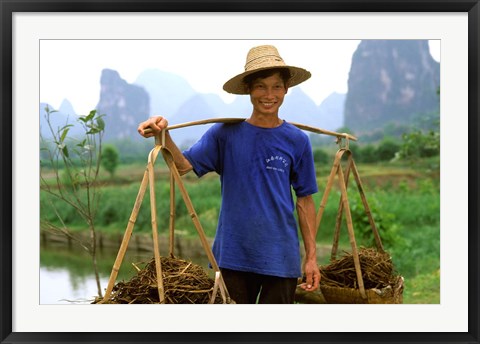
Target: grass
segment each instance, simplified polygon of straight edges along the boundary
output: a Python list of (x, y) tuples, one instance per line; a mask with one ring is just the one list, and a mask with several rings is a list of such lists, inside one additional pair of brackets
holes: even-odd
[(422, 273), (410, 279), (405, 279), (404, 294), (404, 303), (409, 304), (440, 304), (440, 294), (439, 290), (440, 280), (440, 269), (426, 273)]

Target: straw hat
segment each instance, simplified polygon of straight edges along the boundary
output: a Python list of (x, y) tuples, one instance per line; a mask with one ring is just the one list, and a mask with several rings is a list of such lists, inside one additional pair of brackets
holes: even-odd
[(311, 77), (311, 73), (308, 71), (302, 68), (286, 65), (275, 47), (271, 45), (261, 45), (253, 48), (248, 52), (244, 72), (230, 79), (224, 84), (223, 88), (226, 92), (236, 94), (248, 94), (247, 87), (243, 81), (244, 77), (253, 73), (263, 70), (275, 68), (286, 68), (290, 70), (291, 76), (287, 86), (292, 87), (298, 85)]

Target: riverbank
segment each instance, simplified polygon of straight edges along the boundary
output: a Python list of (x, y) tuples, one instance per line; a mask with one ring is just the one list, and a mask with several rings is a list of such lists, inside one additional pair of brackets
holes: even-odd
[[(80, 242), (90, 245), (90, 233), (87, 231), (78, 231), (70, 232), (71, 236), (68, 236), (60, 232), (56, 232), (49, 230), (40, 230), (41, 243), (46, 246), (53, 245), (61, 245), (68, 248), (72, 247)], [(180, 256), (187, 254), (190, 256), (195, 256), (204, 255), (204, 251), (199, 239), (180, 235), (174, 238), (174, 254)], [(118, 250), (122, 242), (124, 233), (96, 232), (97, 250)], [(153, 254), (152, 233), (132, 233), (128, 245), (128, 249), (137, 252), (149, 252)], [(166, 255), (170, 250), (170, 240), (169, 236), (163, 234), (159, 234), (159, 249), (161, 254)], [(210, 245), (213, 240), (208, 238)]]
[[(50, 245), (60, 245), (66, 248), (70, 248), (75, 245), (79, 245), (78, 241), (85, 243), (90, 243), (90, 233), (87, 231), (79, 231), (71, 232), (71, 237), (62, 233), (44, 229), (40, 231), (41, 244), (47, 247)], [(179, 234), (174, 237), (173, 244), (173, 251), (175, 256), (184, 257), (194, 257), (206, 255), (204, 248), (202, 246), (199, 238)], [(152, 234), (143, 232), (137, 233), (134, 232), (130, 238), (127, 249), (137, 252), (153, 253)], [(99, 232), (96, 234), (97, 242), (97, 250), (118, 250), (123, 240), (124, 234), (107, 232)], [(159, 250), (162, 255), (166, 256), (170, 251), (170, 239), (168, 235), (163, 234), (159, 234)], [(317, 244), (317, 256), (320, 262), (329, 258), (331, 247), (330, 245), (325, 245)], [(213, 242), (213, 238), (206, 238), (210, 248)], [(305, 250), (301, 247), (302, 256)]]

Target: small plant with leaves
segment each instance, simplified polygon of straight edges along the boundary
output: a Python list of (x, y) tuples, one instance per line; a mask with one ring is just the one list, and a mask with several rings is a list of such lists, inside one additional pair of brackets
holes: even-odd
[[(95, 220), (100, 194), (97, 184), (101, 162), (102, 144), (102, 139), (105, 128), (105, 124), (102, 118), (105, 115), (99, 115), (96, 110), (92, 110), (87, 116), (79, 116), (77, 120), (83, 130), (83, 136), (74, 138), (69, 136), (69, 131), (75, 125), (67, 122), (62, 126), (54, 129), (51, 117), (57, 115), (57, 111), (51, 109), (47, 106), (45, 110), (45, 116), (51, 137), (50, 139), (40, 136), (41, 144), (41, 171), (40, 175), (41, 185), (41, 190), (49, 195), (48, 211), (55, 214), (56, 221), (51, 221), (51, 217), (41, 216), (41, 225), (43, 229), (58, 231), (79, 243), (91, 256), (97, 284), (98, 294), (102, 295), (96, 257), (96, 239)], [(85, 243), (75, 237), (67, 227), (66, 215), (61, 212), (55, 204), (54, 198), (66, 204), (79, 216), (84, 220), (90, 232), (90, 243)]]

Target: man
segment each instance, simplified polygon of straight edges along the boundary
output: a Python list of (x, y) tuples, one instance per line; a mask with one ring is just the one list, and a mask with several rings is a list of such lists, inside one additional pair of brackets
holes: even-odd
[[(279, 109), (289, 88), (309, 79), (312, 74), (304, 69), (286, 65), (274, 46), (267, 45), (252, 48), (248, 53), (245, 71), (225, 82), (224, 91), (235, 94), (249, 94), (253, 108), (251, 116), (243, 122), (234, 124), (217, 124), (211, 127), (196, 144), (182, 153), (176, 146), (167, 131), (165, 143), (172, 153), (179, 172), (183, 174), (193, 170), (198, 177), (215, 170), (221, 177), (222, 202), (217, 230), (212, 250), (232, 299), (237, 303), (293, 303), (298, 279), (302, 274), (298, 232), (294, 213), (295, 207), (291, 189), (296, 193), (296, 207), (299, 225), (305, 248), (303, 267), (306, 282), (300, 285), (305, 291), (313, 291), (319, 288), (320, 276), (316, 256), (315, 206), (312, 195), (318, 191), (312, 153), (309, 139), (301, 130), (279, 118)], [(153, 117), (139, 125), (138, 132), (145, 137), (154, 136), (169, 125), (164, 116)], [(153, 132), (149, 134), (144, 133), (145, 128), (151, 128)]]

